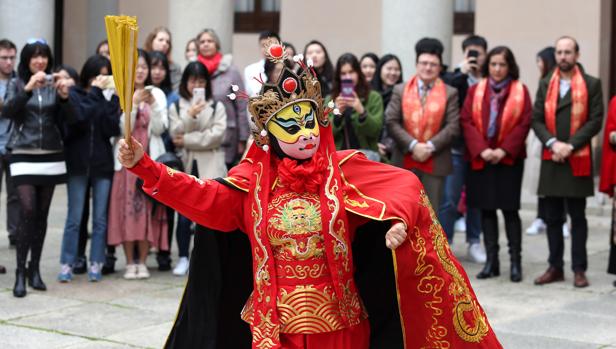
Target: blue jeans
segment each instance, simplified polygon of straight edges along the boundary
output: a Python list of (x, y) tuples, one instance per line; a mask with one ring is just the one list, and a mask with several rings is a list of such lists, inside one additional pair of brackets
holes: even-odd
[[(455, 221), (461, 216), (457, 209), (461, 196), (462, 190), (464, 186), (466, 173), (468, 169), (468, 163), (461, 154), (452, 154), (453, 173), (446, 177), (443, 197), (438, 212), (438, 217), (450, 243), (453, 241), (454, 229)], [(468, 208), (466, 216), (466, 241), (469, 243), (479, 243), (481, 231), (481, 213), (479, 209)]]
[(90, 255), (90, 262), (104, 263), (105, 259), (108, 211), (108, 203), (111, 186), (111, 178), (90, 178), (86, 176), (69, 176), (68, 181), (68, 212), (64, 231), (60, 261), (63, 264), (74, 265), (78, 253), (79, 233), (87, 190), (92, 189), (92, 231)]

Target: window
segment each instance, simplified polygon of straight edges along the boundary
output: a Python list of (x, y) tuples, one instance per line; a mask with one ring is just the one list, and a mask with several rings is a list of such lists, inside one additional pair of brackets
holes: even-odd
[(454, 9), (455, 7), (454, 18), (454, 34), (474, 34), (475, 10), (475, 0), (455, 0)]
[(277, 32), (279, 31), (280, 21), (280, 12), (281, 0), (235, 0), (234, 32), (243, 33), (251, 33), (265, 31), (267, 30)]

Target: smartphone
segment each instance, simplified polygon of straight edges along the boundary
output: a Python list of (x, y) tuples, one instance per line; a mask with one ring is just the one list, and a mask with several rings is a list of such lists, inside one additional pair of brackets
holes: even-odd
[(340, 95), (343, 97), (353, 97), (354, 95), (354, 85), (352, 80), (350, 79), (342, 79), (341, 82)]
[(469, 59), (469, 61), (471, 61), (475, 63), (477, 62), (477, 58), (479, 55), (479, 51), (471, 49), (468, 52), (467, 56)]
[(205, 88), (194, 88), (192, 92), (192, 104), (195, 104), (199, 102), (200, 101), (205, 101)]
[(105, 75), (104, 78), (102, 85), (102, 89), (115, 89), (115, 84), (112, 75)]
[(153, 88), (154, 90), (154, 86), (152, 85), (147, 85), (149, 86), (145, 86), (144, 89), (145, 90), (149, 92), (151, 95)]

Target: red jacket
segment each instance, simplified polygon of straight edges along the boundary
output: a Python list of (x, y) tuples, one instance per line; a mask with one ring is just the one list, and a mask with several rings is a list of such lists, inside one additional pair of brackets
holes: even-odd
[[(477, 85), (470, 87), (462, 109), (460, 119), (467, 150), (467, 158), (471, 160), (479, 158), (482, 151), (489, 148), (495, 149), (499, 147), (496, 143), (497, 136), (490, 141), (487, 140), (487, 132), (490, 114), (490, 101), (491, 91), (487, 87), (483, 102), (482, 112), (483, 116), (484, 134), (480, 134), (473, 120), (472, 113), (472, 107)], [(504, 137), (500, 146), (508, 155), (505, 157), (511, 160), (526, 158), (526, 149), (525, 142), (530, 128), (532, 116), (532, 110), (531, 101), (526, 86), (524, 86), (524, 105), (520, 121), (512, 131)], [(502, 115), (506, 100), (510, 94), (508, 90), (500, 106), (499, 114), (496, 121), (496, 135), (499, 134)], [(511, 83), (508, 88), (510, 89)]]

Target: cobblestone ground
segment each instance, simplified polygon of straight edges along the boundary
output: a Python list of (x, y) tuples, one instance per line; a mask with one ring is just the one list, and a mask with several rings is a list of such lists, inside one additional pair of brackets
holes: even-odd
[[(4, 194), (0, 206), (0, 264), (7, 266), (9, 273), (0, 276), (0, 348), (69, 348), (73, 349), (100, 348), (160, 348), (164, 342), (175, 315), (185, 282), (184, 278), (175, 277), (169, 272), (164, 273), (156, 271), (154, 257), (148, 260), (153, 277), (146, 281), (126, 281), (121, 278), (124, 262), (117, 265), (120, 272), (104, 278), (101, 283), (89, 283), (84, 275), (77, 276), (71, 284), (59, 284), (55, 280), (59, 267), (59, 254), (66, 209), (66, 186), (59, 186), (52, 204), (48, 233), (41, 263), (43, 276), (48, 286), (48, 292), (29, 291), (27, 298), (15, 299), (11, 292), (14, 279), (14, 250), (10, 250), (5, 235), (5, 214)], [(547, 243), (545, 234), (537, 236), (524, 236), (523, 254), (524, 282), (515, 285), (508, 281), (508, 260), (506, 248), (501, 248), (501, 264), (503, 275), (499, 278), (481, 281), (474, 278), (481, 266), (467, 261), (463, 234), (457, 233), (453, 249), (462, 261), (469, 274), (475, 290), (497, 334), (505, 348), (529, 349), (534, 348), (616, 348), (616, 289), (611, 284), (616, 278), (605, 273), (608, 250), (609, 217), (597, 215), (589, 217), (590, 233), (588, 247), (590, 268), (588, 275), (592, 286), (582, 290), (573, 289), (571, 272), (567, 272), (565, 282), (541, 287), (534, 286), (531, 281), (546, 268)], [(533, 216), (531, 210), (522, 210), (524, 226), (529, 224)], [(501, 246), (506, 246), (505, 235), (501, 232)]]

